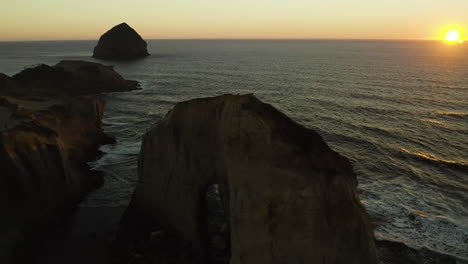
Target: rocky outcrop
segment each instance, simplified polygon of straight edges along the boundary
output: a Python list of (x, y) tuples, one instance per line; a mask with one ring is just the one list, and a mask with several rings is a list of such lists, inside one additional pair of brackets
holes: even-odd
[[(179, 263), (214, 263), (206, 257), (210, 255), (206, 231), (207, 221), (205, 199), (207, 190), (214, 184), (218, 184), (230, 235), (229, 241), (231, 258), (229, 264), (262, 263), (340, 263), (353, 264), (378, 263), (371, 225), (366, 212), (357, 195), (357, 181), (350, 162), (346, 158), (331, 150), (317, 133), (296, 123), (270, 105), (263, 103), (251, 95), (225, 95), (217, 97), (191, 100), (177, 104), (162, 121), (152, 128), (143, 138), (139, 163), (139, 183), (129, 208), (122, 222), (121, 241), (136, 231), (143, 233), (140, 227), (145, 226), (149, 242), (167, 248), (163, 252), (179, 252), (165, 257), (177, 256)], [(161, 254), (161, 249), (155, 247), (146, 251)], [(152, 258), (161, 259), (161, 255)]]
[[(0, 263), (30, 263), (30, 250), (35, 247), (33, 240), (50, 227), (90, 191), (102, 184), (102, 176), (95, 172), (90, 171), (87, 162), (96, 158), (100, 154), (98, 146), (114, 140), (104, 134), (102, 128), (102, 121), (104, 109), (104, 100), (89, 95), (103, 92), (128, 90), (136, 88), (136, 82), (128, 82), (109, 67), (93, 63), (67, 61), (52, 67), (45, 65), (23, 71), (12, 78), (2, 75), (0, 81), (0, 207), (2, 211), (0, 222)], [(92, 74), (86, 71), (91, 68)]]
[(62, 61), (53, 66), (43, 65), (39, 65), (33, 68), (28, 68), (13, 76), (13, 79), (20, 85), (14, 89), (8, 89), (5, 94), (17, 97), (24, 97), (29, 95), (33, 95), (37, 97), (46, 97), (71, 96), (93, 94), (105, 92), (116, 92), (134, 90), (139, 88), (138, 82), (125, 79), (113, 69), (113, 66), (107, 66), (97, 63), (81, 61)]
[(101, 36), (97, 45), (94, 50), (93, 57), (101, 59), (116, 60), (127, 60), (143, 58), (149, 55), (147, 48), (147, 44), (135, 30), (125, 23), (123, 23), (114, 27)]

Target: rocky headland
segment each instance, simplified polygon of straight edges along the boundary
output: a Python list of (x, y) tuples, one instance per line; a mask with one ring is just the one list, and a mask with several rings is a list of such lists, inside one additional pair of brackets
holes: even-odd
[(2, 217), (0, 221), (0, 263), (30, 263), (29, 254), (36, 247), (41, 235), (53, 226), (91, 190), (102, 185), (102, 177), (99, 173), (91, 171), (86, 164), (100, 154), (98, 146), (114, 141), (102, 131), (102, 121), (105, 102), (95, 95), (105, 92), (138, 90), (138, 83), (134, 81), (127, 81), (110, 67), (95, 63), (78, 61), (63, 61), (54, 66), (40, 65), (33, 68), (26, 69), (12, 77), (0, 74), (0, 207), (2, 211)]
[(263, 103), (251, 95), (224, 95), (219, 97), (196, 99), (179, 103), (156, 125), (144, 134), (139, 161), (139, 183), (129, 207), (122, 220), (122, 225), (116, 245), (116, 262), (125, 263), (272, 263), (342, 263), (351, 264), (378, 263), (377, 251), (374, 243), (372, 227), (368, 216), (357, 194), (357, 181), (351, 165), (348, 159), (333, 151), (317, 133), (296, 123), (270, 105)]
[(111, 29), (101, 36), (97, 45), (94, 49), (93, 57), (108, 60), (130, 60), (137, 59), (149, 56), (147, 49), (147, 44), (137, 32), (126, 23), (121, 23)]

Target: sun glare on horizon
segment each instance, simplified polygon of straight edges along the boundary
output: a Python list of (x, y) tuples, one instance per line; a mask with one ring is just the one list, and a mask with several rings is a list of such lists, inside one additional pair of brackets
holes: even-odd
[(464, 41), (462, 37), (462, 34), (460, 30), (455, 28), (447, 29), (443, 36), (443, 40), (448, 43), (463, 43)]

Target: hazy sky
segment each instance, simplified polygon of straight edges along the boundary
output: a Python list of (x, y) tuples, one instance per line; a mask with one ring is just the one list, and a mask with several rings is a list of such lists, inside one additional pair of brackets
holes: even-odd
[(0, 40), (96, 39), (113, 26), (125, 21), (147, 39), (172, 38), (340, 38), (381, 39), (430, 39), (439, 37), (441, 28), (450, 25), (456, 25), (468, 30), (468, 0), (288, 0), (112, 0), (0, 0)]

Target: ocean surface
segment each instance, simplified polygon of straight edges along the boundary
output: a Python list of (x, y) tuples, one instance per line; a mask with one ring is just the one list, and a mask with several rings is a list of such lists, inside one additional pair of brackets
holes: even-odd
[(118, 143), (101, 147), (107, 153), (92, 165), (105, 172), (106, 184), (91, 195), (80, 205), (86, 207), (112, 207), (127, 204), (137, 181), (137, 160), (142, 134), (163, 117), (175, 103), (187, 99), (231, 93), (238, 94), (253, 93), (262, 100), (273, 105), (300, 123), (319, 132), (332, 148), (351, 159), (358, 177), (360, 195), (376, 225), (376, 237), (401, 241), (413, 246), (427, 248), (468, 260), (468, 44), (451, 45), (432, 41), (284, 40), (149, 40), (148, 45), (151, 56), (142, 60), (130, 62), (105, 62), (90, 58), (96, 41), (10, 42), (0, 42), (0, 71), (11, 76), (23, 69), (40, 63), (54, 64), (62, 60), (85, 60), (111, 64), (125, 77), (141, 82), (142, 90), (106, 95), (105, 131), (116, 137)]

